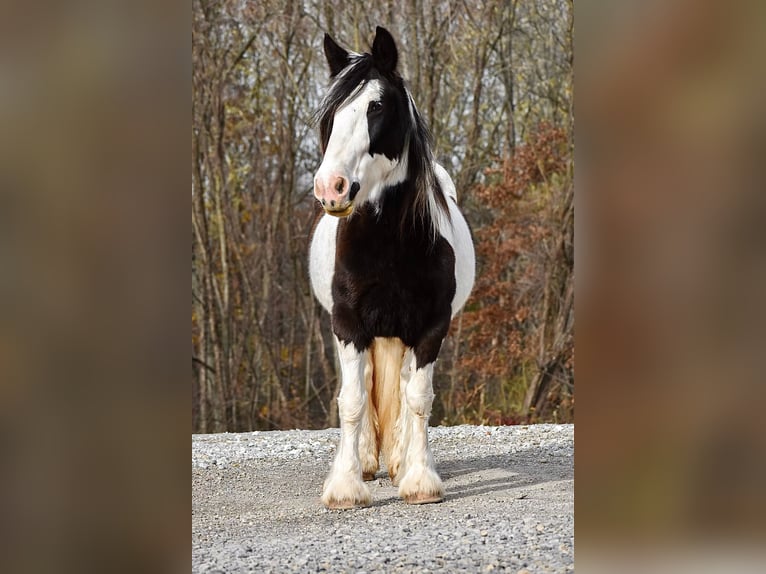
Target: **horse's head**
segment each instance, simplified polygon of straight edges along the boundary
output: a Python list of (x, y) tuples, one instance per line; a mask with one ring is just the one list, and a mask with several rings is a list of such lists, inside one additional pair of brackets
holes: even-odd
[(324, 50), (333, 82), (318, 112), (323, 159), (314, 179), (314, 194), (328, 214), (343, 217), (349, 215), (356, 205), (379, 199), (382, 190), (403, 181), (407, 176), (407, 162), (406, 151), (415, 122), (414, 106), (401, 78), (396, 71), (398, 52), (391, 33), (378, 26), (370, 54), (359, 54), (345, 51), (327, 33), (324, 38)]

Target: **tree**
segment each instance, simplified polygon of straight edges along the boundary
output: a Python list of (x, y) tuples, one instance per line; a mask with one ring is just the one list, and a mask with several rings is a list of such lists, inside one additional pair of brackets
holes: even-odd
[[(313, 116), (328, 83), (321, 43), (325, 30), (351, 49), (367, 50), (376, 25), (385, 25), (399, 42), (402, 71), (422, 112), (431, 124), (438, 158), (458, 182), (459, 199), (481, 245), (488, 230), (517, 225), (521, 213), (501, 207), (493, 210), (484, 195), (523, 146), (534, 145), (546, 124), (554, 126), (570, 151), (548, 159), (565, 163), (547, 189), (514, 191), (531, 200), (530, 193), (550, 208), (525, 212), (523, 223), (565, 233), (568, 219), (555, 216), (564, 175), (572, 172), (571, 42), (572, 4), (563, 0), (524, 3), (513, 0), (437, 0), (428, 3), (387, 1), (368, 6), (353, 2), (305, 0), (266, 0), (255, 4), (241, 0), (194, 0), (192, 39), (193, 77), (192, 111), (192, 323), (194, 426), (196, 432), (333, 425), (338, 382), (328, 317), (310, 294), (306, 255), (315, 206), (311, 190), (313, 173), (321, 160)], [(519, 363), (505, 364), (503, 377), (475, 370), (468, 356), (477, 351), (481, 337), (468, 312), (464, 323), (457, 319), (437, 367), (435, 416), (446, 421), (477, 421), (502, 405), (476, 409), (477, 389), (499, 384), (492, 376), (513, 380), (530, 393), (529, 406), (545, 420), (557, 387), (545, 381), (546, 363), (569, 353), (557, 347), (556, 328), (524, 344), (537, 358), (519, 375)], [(565, 305), (554, 304), (569, 275), (556, 273), (565, 260), (554, 257), (535, 287), (535, 317), (546, 317), (572, 332)], [(523, 266), (510, 259), (483, 259), (478, 276), (501, 264), (509, 293), (524, 283)], [(498, 307), (498, 331), (506, 332), (517, 307)], [(490, 308), (480, 293), (468, 311)]]

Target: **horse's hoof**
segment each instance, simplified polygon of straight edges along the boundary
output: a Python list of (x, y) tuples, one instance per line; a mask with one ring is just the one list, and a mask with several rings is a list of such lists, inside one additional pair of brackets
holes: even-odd
[(362, 477), (364, 481), (371, 481), (375, 479), (375, 472), (363, 472)]
[(436, 503), (442, 502), (445, 498), (442, 496), (437, 494), (425, 493), (416, 493), (409, 496), (404, 497), (405, 503), (414, 505), (418, 505)]
[(365, 501), (355, 501), (351, 499), (344, 499), (342, 500), (331, 500), (324, 503), (328, 510), (350, 510), (356, 508), (361, 508), (365, 507), (370, 506), (371, 502)]
[(342, 510), (370, 506), (372, 499), (369, 489), (360, 479), (359, 475), (349, 477), (340, 475), (342, 476), (335, 476), (325, 484), (321, 500), (325, 507), (332, 510)]
[(440, 478), (433, 468), (425, 466), (417, 466), (408, 468), (399, 485), (399, 496), (408, 504), (423, 504), (436, 503), (443, 500), (445, 490), (442, 482)]

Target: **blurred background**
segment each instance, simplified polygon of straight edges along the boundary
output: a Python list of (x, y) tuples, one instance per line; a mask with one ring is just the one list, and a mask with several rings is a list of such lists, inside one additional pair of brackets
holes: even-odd
[(376, 25), (383, 25), (396, 37), (400, 54), (399, 68), (433, 134), (436, 156), (457, 183), (459, 202), (473, 230), (478, 254), (477, 284), (464, 312), (456, 318), (439, 357), (434, 382), (436, 396), (431, 424), (554, 422), (574, 421), (573, 92), (573, 7), (571, 1), (446, 0), (426, 2), (261, 1), (193, 2), (192, 53), (193, 74), (192, 161), (192, 280), (193, 432), (211, 432), (336, 426), (340, 383), (328, 315), (315, 301), (308, 282), (307, 251), (314, 210), (313, 176), (322, 158), (312, 117), (330, 82), (322, 47), (324, 31), (349, 50), (369, 52)]
[(146, 572), (175, 570), (187, 561), (190, 487), (188, 477), (189, 436), (188, 299), (188, 132), (191, 71), (188, 36), (192, 18), (187, 8), (152, 2), (4, 2), (0, 18), (0, 572)]
[(577, 15), (577, 197), (576, 250), (578, 257), (577, 293), (578, 409), (576, 432), (576, 533), (578, 570), (610, 572), (706, 572), (763, 571), (766, 528), (766, 428), (765, 424), (766, 288), (766, 126), (765, 3), (757, 2), (674, 1), (668, 2), (582, 2)]

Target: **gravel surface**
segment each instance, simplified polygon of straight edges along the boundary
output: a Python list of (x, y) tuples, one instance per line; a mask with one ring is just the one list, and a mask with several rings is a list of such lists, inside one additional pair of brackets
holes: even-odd
[(347, 511), (325, 511), (319, 500), (322, 484), (330, 465), (339, 436), (339, 430), (254, 432), (237, 434), (192, 435), (192, 560), (194, 572), (527, 572), (574, 572), (573, 517), (573, 425), (431, 427), (429, 434), (437, 468), (446, 486), (445, 502), (411, 507), (402, 502), (383, 469), (369, 485), (373, 498), (372, 507)]

